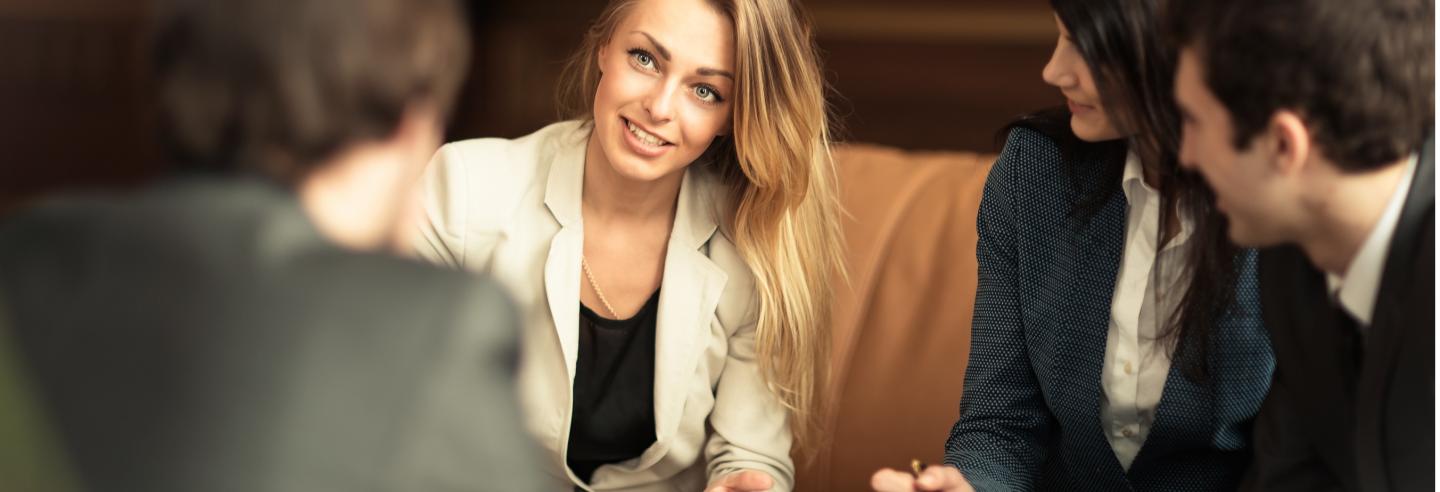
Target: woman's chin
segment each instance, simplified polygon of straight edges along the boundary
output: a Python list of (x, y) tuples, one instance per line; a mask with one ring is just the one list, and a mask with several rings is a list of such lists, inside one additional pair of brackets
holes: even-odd
[(1113, 140), (1122, 137), (1103, 125), (1095, 125), (1090, 122), (1081, 120), (1078, 116), (1072, 116), (1071, 123), (1071, 129), (1075, 136), (1081, 140), (1092, 143)]
[(661, 161), (639, 159), (634, 156), (622, 156), (610, 159), (611, 168), (616, 176), (626, 181), (639, 182), (651, 182), (656, 181), (668, 175), (670, 166)]

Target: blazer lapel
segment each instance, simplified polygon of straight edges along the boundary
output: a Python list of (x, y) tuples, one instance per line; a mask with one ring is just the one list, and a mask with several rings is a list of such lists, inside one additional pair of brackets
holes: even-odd
[[(1163, 387), (1161, 398), (1157, 405), (1151, 429), (1131, 466), (1129, 471), (1142, 470), (1152, 465), (1152, 461), (1165, 458), (1174, 444), (1209, 442), (1215, 430), (1215, 394), (1211, 389), (1196, 383), (1185, 377), (1181, 364), (1172, 364)], [(1212, 377), (1221, 377), (1216, 373)]]
[(1416, 257), (1434, 252), (1419, 251), (1421, 245), (1420, 236), (1427, 225), (1433, 228), (1434, 141), (1430, 140), (1426, 144), (1419, 158), (1404, 206), (1389, 247), (1375, 306), (1373, 322), (1365, 334), (1365, 356), (1356, 390), (1355, 427), (1357, 465), (1362, 482), (1375, 484), (1383, 491), (1386, 478), (1383, 462), (1382, 438), (1384, 434), (1382, 422), (1393, 372), (1410, 322), (1406, 320), (1405, 307), (1417, 302), (1429, 302), (1410, 297)]
[(564, 141), (560, 145), (551, 164), (547, 181), (544, 203), (561, 227), (552, 240), (545, 264), (545, 291), (557, 336), (564, 356), (569, 380), (573, 385), (578, 349), (578, 330), (580, 283), (580, 261), (583, 250), (583, 221), (580, 207), (583, 181), (585, 138), (574, 136), (577, 141)]
[(694, 371), (710, 334), (715, 311), (727, 282), (727, 274), (709, 259), (704, 248), (716, 229), (713, 201), (714, 188), (708, 175), (698, 170), (687, 169), (681, 188), (676, 216), (667, 250), (657, 316), (655, 375), (655, 406), (657, 442), (668, 442), (677, 432), (690, 385), (694, 384)]
[[(1101, 380), (1114, 288), (1123, 251), (1126, 204), (1123, 194), (1117, 190), (1100, 210), (1087, 219), (1075, 218), (1066, 222), (1066, 226), (1079, 228), (1078, 241), (1068, 246), (1079, 250), (1067, 256), (1078, 263), (1062, 270), (1076, 272), (1071, 278), (1068, 326), (1063, 328), (1064, 336), (1056, 357), (1065, 359), (1061, 366), (1071, 369), (1056, 371), (1057, 383), (1048, 386), (1058, 393), (1059, 410), (1072, 412), (1066, 420), (1082, 424), (1077, 438), (1085, 449), (1111, 449), (1101, 424), (1100, 414)], [(1114, 474), (1096, 469), (1093, 478), (1121, 475), (1122, 469), (1112, 453), (1105, 453), (1115, 468)]]
[[(1288, 376), (1290, 381), (1307, 381), (1300, 386), (1289, 388), (1302, 401), (1311, 403), (1305, 415), (1298, 417), (1307, 421), (1306, 427), (1315, 430), (1316, 447), (1327, 462), (1338, 470), (1353, 467), (1352, 457), (1353, 385), (1355, 369), (1343, 365), (1353, 347), (1348, 345), (1344, 330), (1354, 328), (1340, 320), (1346, 314), (1329, 299), (1324, 275), (1310, 264), (1308, 259), (1298, 248), (1288, 247), (1288, 256), (1274, 260), (1286, 262), (1285, 281), (1267, 288), (1262, 277), (1262, 290), (1271, 290), (1269, 299), (1278, 308), (1274, 314), (1266, 317), (1267, 324), (1282, 324), (1286, 326), (1271, 326), (1272, 333), (1284, 333), (1288, 342), (1275, 335), (1277, 356), (1285, 356), (1284, 351), (1299, 359), (1295, 364), (1277, 364), (1277, 370), (1300, 369), (1305, 377)], [(1284, 343), (1291, 343), (1291, 350), (1277, 345)]]

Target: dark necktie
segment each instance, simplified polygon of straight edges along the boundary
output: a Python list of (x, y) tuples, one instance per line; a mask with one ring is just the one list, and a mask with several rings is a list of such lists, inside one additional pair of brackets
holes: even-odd
[(1336, 304), (1332, 307), (1335, 329), (1339, 331), (1340, 345), (1340, 352), (1339, 356), (1347, 390), (1352, 396), (1363, 364), (1364, 344), (1364, 338), (1358, 323), (1347, 311)]

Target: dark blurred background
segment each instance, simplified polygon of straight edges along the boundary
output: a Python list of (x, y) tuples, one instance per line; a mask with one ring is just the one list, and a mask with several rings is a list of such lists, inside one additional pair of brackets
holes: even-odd
[[(917, 149), (995, 151), (995, 133), (1008, 120), (1024, 112), (1063, 101), (1056, 91), (1045, 86), (1039, 77), (1054, 42), (1055, 31), (1046, 1), (1036, 0), (805, 0), (816, 26), (843, 140)], [(166, 172), (156, 144), (154, 116), (146, 69), (147, 0), (0, 0), (0, 216), (36, 195), (64, 189), (126, 187)], [(450, 131), (450, 140), (483, 136), (518, 137), (556, 119), (553, 84), (563, 61), (577, 45), (588, 22), (603, 7), (603, 0), (470, 0), (469, 5), (475, 39), (472, 72)]]

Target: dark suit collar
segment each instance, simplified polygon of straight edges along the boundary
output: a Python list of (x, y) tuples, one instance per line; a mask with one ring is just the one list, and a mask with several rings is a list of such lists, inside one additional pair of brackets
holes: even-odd
[[(1383, 471), (1384, 429), (1381, 425), (1401, 347), (1405, 345), (1409, 325), (1416, 322), (1408, 318), (1418, 302), (1428, 307), (1432, 299), (1418, 299), (1414, 296), (1428, 297), (1434, 288), (1417, 292), (1416, 285), (1428, 275), (1433, 283), (1433, 240), (1424, 240), (1427, 236), (1433, 239), (1434, 223), (1433, 204), (1434, 196), (1434, 142), (1432, 138), (1426, 142), (1420, 155), (1405, 203), (1387, 254), (1377, 296), (1372, 324), (1366, 331), (1364, 365), (1357, 384), (1355, 415), (1356, 458), (1362, 481), (1383, 487), (1386, 477)], [(1430, 261), (1422, 261), (1427, 254)]]
[(1386, 302), (1405, 292), (1403, 286), (1409, 285), (1412, 274), (1433, 274), (1433, 272), (1418, 272), (1413, 268), (1412, 261), (1415, 256), (1424, 252), (1416, 251), (1421, 235), (1428, 230), (1433, 234), (1434, 168), (1434, 139), (1426, 142), (1420, 154), (1407, 197), (1386, 255), (1385, 270), (1381, 278), (1379, 297), (1376, 303), (1376, 315), (1374, 321), (1378, 324), (1380, 315), (1393, 313), (1393, 309), (1380, 309)]
[[(1382, 380), (1383, 362), (1393, 360), (1391, 356), (1400, 345), (1401, 325), (1406, 317), (1407, 307), (1416, 302), (1429, 303), (1431, 299), (1412, 299), (1415, 282), (1422, 276), (1430, 276), (1433, 280), (1433, 271), (1416, 268), (1417, 264), (1433, 264), (1433, 250), (1429, 242), (1422, 240), (1427, 234), (1433, 238), (1434, 224), (1433, 204), (1434, 196), (1434, 139), (1426, 142), (1418, 160), (1407, 197), (1387, 252), (1384, 269), (1378, 289), (1371, 326), (1366, 331), (1366, 358), (1371, 361), (1362, 380)], [(1428, 263), (1419, 261), (1426, 255), (1432, 260)]]

